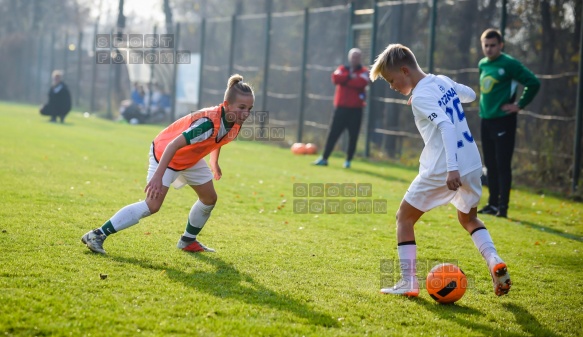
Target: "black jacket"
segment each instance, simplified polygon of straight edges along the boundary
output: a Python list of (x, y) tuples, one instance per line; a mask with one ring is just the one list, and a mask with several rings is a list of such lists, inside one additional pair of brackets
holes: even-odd
[(43, 115), (58, 116), (64, 116), (68, 114), (71, 109), (71, 97), (68, 88), (64, 82), (60, 82), (57, 86), (63, 86), (55, 93), (55, 86), (51, 87), (48, 94), (48, 102), (43, 108)]

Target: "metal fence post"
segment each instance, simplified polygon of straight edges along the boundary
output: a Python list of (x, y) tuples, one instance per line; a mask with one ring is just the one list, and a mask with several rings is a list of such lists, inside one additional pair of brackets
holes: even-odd
[(298, 126), (297, 135), (297, 142), (301, 142), (303, 135), (303, 130), (305, 106), (306, 77), (307, 57), (308, 41), (309, 19), (309, 9), (305, 7), (304, 12), (303, 42), (302, 52), (301, 67), (300, 99), (299, 106)]
[(51, 33), (51, 38), (50, 51), (49, 56), (50, 54), (49, 69), (49, 87), (53, 86), (52, 85), (52, 72), (54, 69), (54, 57), (55, 59), (54, 53), (55, 37), (55, 33), (53, 30)]
[[(574, 153), (573, 176), (572, 191), (576, 192), (578, 187), (581, 168), (581, 138), (583, 130), (583, 81), (583, 59), (579, 56), (579, 79), (577, 87), (576, 112), (577, 113), (576, 117), (574, 147)], [(582, 20), (580, 31), (579, 55), (583, 55), (583, 22)], [(582, 18), (583, 16), (583, 5), (582, 7)]]
[(437, 0), (432, 0), (432, 4), (430, 20), (430, 25), (429, 29), (430, 35), (429, 39), (428, 60), (428, 72), (433, 74), (434, 70), (434, 61), (435, 39), (435, 34), (437, 10)]
[(93, 52), (94, 58), (92, 64), (92, 79), (91, 83), (90, 102), (90, 107), (89, 109), (92, 114), (96, 110), (95, 103), (95, 96), (97, 77), (97, 57), (96, 50), (97, 42), (98, 26), (99, 18), (95, 21), (94, 31), (93, 48)]
[(500, 31), (502, 36), (502, 40), (504, 40), (506, 24), (507, 12), (507, 0), (502, 0), (501, 13)]
[(78, 57), (77, 64), (77, 70), (76, 85), (77, 91), (75, 97), (75, 104), (78, 108), (80, 104), (80, 97), (82, 92), (81, 87), (81, 79), (82, 65), (83, 57), (82, 59), (83, 53), (82, 43), (83, 41), (83, 31), (80, 31), (78, 36), (77, 47), (77, 53)]
[(63, 63), (63, 81), (67, 83), (68, 73), (68, 56), (69, 48), (68, 50), (69, 40), (69, 35), (67, 31), (65, 34), (64, 46)]
[(204, 17), (201, 22), (201, 28), (200, 49), (199, 47), (200, 53), (199, 76), (198, 100), (198, 110), (202, 109), (202, 105), (203, 83), (204, 58), (205, 42), (205, 32), (206, 20)]
[[(154, 64), (160, 60), (158, 59), (151, 62), (150, 67), (150, 76), (148, 86), (149, 91), (148, 94), (148, 103), (146, 109), (146, 114), (149, 119), (152, 109), (151, 110), (152, 104), (153, 89), (154, 73)], [(155, 51), (155, 48), (157, 48), (160, 46), (156, 46), (156, 43), (153, 43), (151, 50), (150, 50), (153, 55)], [(154, 25), (153, 32), (154, 37), (157, 33), (157, 25)]]
[[(113, 76), (112, 72), (113, 68), (111, 64), (108, 65), (108, 66), (107, 99), (107, 118), (111, 120), (112, 118), (113, 120), (112, 107), (112, 101), (111, 103), (112, 95), (112, 84), (113, 80), (112, 76)], [(112, 53), (112, 41), (114, 29), (111, 29), (109, 39), (110, 43), (109, 44), (109, 54), (111, 57)]]
[(44, 39), (41, 34), (40, 36), (39, 34), (39, 40), (37, 52), (37, 60), (36, 79), (35, 90), (36, 100), (37, 102), (41, 102), (43, 101), (42, 94), (42, 83), (44, 82), (42, 79), (42, 74), (43, 52), (44, 47), (43, 43)]
[(233, 15), (231, 21), (231, 30), (229, 58), (229, 71), (228, 76), (229, 76), (233, 75), (234, 71), (234, 61), (236, 34), (236, 15)]
[[(373, 101), (372, 100), (372, 82), (369, 86), (365, 109), (365, 114), (367, 118), (365, 138), (365, 143), (364, 156), (368, 158), (370, 155), (370, 146), (372, 135), (372, 128), (373, 122), (371, 105)], [(375, 0), (373, 15), (372, 16), (371, 38), (370, 53), (370, 64), (373, 64), (375, 59), (376, 45), (377, 28), (378, 14), (378, 4)]]
[(347, 55), (349, 51), (352, 47), (354, 44), (354, 32), (353, 28), (354, 18), (354, 2), (350, 2), (348, 5), (348, 25), (346, 42), (345, 51), (345, 55)]
[[(262, 112), (267, 112), (267, 91), (269, 76), (270, 54), (270, 47), (271, 27), (271, 23), (272, 15), (271, 11), (272, 7), (272, 0), (268, 0), (267, 5), (265, 39), (264, 65), (264, 73), (262, 87)], [(266, 123), (264, 117), (260, 121), (260, 127), (262, 131)]]
[[(176, 95), (177, 77), (178, 65), (176, 57), (174, 57), (174, 63), (172, 81), (171, 94), (172, 92), (170, 119), (170, 123), (174, 122), (176, 114)], [(180, 31), (181, 27), (180, 23), (176, 23), (175, 36), (175, 42), (174, 46), (175, 50), (178, 48), (180, 40)]]

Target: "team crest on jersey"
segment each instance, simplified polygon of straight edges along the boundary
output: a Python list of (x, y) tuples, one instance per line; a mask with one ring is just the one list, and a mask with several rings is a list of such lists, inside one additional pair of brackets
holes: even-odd
[(442, 85), (438, 85), (439, 88), (442, 93), (445, 93), (445, 89)]
[(503, 75), (505, 74), (505, 70), (503, 68), (499, 68), (498, 70), (498, 74), (502, 76)]
[(485, 94), (489, 93), (492, 89), (495, 84), (499, 82), (494, 78), (490, 76), (486, 76), (481, 80), (480, 91)]

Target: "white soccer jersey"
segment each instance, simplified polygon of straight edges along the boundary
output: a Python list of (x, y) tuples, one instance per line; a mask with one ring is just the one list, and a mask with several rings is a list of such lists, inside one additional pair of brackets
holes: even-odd
[(425, 146), (420, 157), (420, 168), (419, 173), (421, 177), (430, 178), (442, 178), (447, 172), (446, 152), (441, 132), (437, 127), (441, 122), (454, 123), (457, 142), (456, 146), (450, 146), (451, 149), (456, 149), (453, 159), (457, 161), (458, 171), (462, 176), (483, 166), (478, 149), (469, 129), (461, 103), (471, 102), (476, 98), (476, 94), (471, 88), (455, 82), (446, 76), (429, 74), (418, 83), (412, 92), (412, 108), (416, 125), (424, 141)]

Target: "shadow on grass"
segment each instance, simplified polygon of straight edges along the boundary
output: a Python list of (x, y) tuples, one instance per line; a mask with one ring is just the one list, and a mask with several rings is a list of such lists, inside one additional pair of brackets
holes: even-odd
[(508, 219), (514, 224), (524, 226), (528, 226), (541, 231), (547, 233), (559, 236), (568, 239), (580, 242), (583, 242), (583, 236), (567, 233), (550, 227), (527, 221), (511, 218)]
[(526, 309), (515, 304), (511, 303), (504, 303), (503, 305), (506, 310), (512, 313), (515, 317), (517, 323), (521, 325), (523, 331), (533, 336), (537, 336), (558, 337), (559, 335), (549, 330), (542, 326), (534, 316)]
[[(350, 174), (355, 173), (366, 175), (388, 181), (400, 182), (408, 185), (412, 182), (413, 178), (409, 179), (405, 179), (395, 175), (391, 175), (387, 173), (381, 173), (370, 170), (360, 168), (353, 166), (356, 165), (362, 167), (364, 163), (369, 166), (373, 166), (374, 168), (385, 169), (390, 168), (403, 170), (407, 171), (418, 172), (418, 167), (412, 167), (397, 165), (381, 161), (373, 161), (360, 158), (352, 162), (353, 163), (350, 169), (343, 168), (342, 164), (344, 161), (344, 155), (332, 155), (337, 159), (334, 163), (330, 163), (330, 157), (328, 166), (320, 167), (323, 170), (330, 170), (343, 171)], [(309, 165), (313, 167), (319, 167), (310, 163)], [(319, 158), (318, 156), (313, 158)]]
[(67, 121), (63, 123), (56, 121), (58, 122), (52, 122), (48, 120), (47, 119), (46, 123), (51, 125), (66, 126), (75, 126), (75, 123), (74, 123)]
[(487, 313), (484, 313), (474, 308), (456, 304), (447, 304), (443, 305), (418, 297), (413, 300), (421, 305), (441, 319), (451, 321), (476, 333), (488, 336), (522, 336), (526, 333), (532, 336), (537, 336), (558, 337), (558, 335), (545, 328), (525, 309), (515, 304), (509, 303), (503, 304), (503, 307), (514, 315), (517, 323), (522, 327), (522, 331), (513, 333), (503, 328), (498, 328), (494, 326), (495, 324), (490, 325), (473, 321), (473, 318), (480, 319), (484, 319)]
[(162, 265), (157, 265), (150, 261), (145, 261), (132, 258), (119, 257), (110, 257), (114, 261), (133, 264), (145, 268), (164, 271), (168, 277), (198, 291), (207, 293), (220, 298), (230, 298), (253, 305), (267, 306), (280, 311), (287, 311), (306, 320), (312, 324), (327, 327), (337, 327), (338, 323), (330, 316), (313, 310), (303, 303), (286, 295), (282, 295), (256, 282), (251, 276), (240, 272), (231, 264), (225, 262), (218, 257), (207, 254), (189, 254), (194, 259), (200, 262), (210, 264), (216, 268), (215, 272), (199, 271), (188, 273)]

